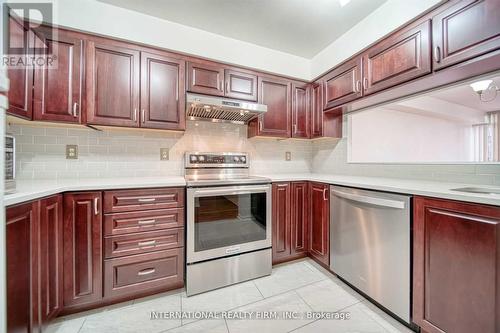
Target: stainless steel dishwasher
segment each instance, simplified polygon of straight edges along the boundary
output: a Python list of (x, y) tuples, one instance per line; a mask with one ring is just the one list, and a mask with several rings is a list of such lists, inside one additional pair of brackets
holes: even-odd
[(406, 322), (410, 325), (410, 269), (410, 243), (411, 235), (410, 204), (411, 200), (410, 196), (336, 186), (331, 186), (330, 247), (330, 267), (333, 272)]

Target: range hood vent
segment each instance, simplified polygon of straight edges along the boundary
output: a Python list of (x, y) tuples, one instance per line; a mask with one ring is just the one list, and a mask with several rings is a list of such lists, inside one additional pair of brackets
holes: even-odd
[(200, 95), (188, 93), (186, 99), (186, 114), (188, 120), (201, 120), (215, 122), (227, 122), (239, 124), (246, 124), (252, 119), (260, 114), (267, 112), (267, 106), (261, 104), (249, 102), (218, 97)]

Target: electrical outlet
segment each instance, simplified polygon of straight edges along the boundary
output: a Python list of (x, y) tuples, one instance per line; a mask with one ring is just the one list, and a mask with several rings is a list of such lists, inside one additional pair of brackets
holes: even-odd
[(66, 145), (66, 159), (78, 159), (78, 146), (76, 145)]
[(167, 148), (160, 148), (160, 160), (169, 160), (169, 149)]
[(292, 157), (291, 156), (291, 152), (285, 152), (285, 160), (287, 161), (291, 161)]

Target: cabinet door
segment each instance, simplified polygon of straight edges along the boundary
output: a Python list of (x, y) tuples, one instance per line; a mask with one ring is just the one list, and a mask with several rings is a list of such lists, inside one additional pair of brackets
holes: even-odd
[(435, 70), (443, 68), (472, 58), (500, 48), (500, 2), (497, 0), (463, 0), (433, 17), (432, 22), (433, 27), (434, 65)]
[(142, 52), (141, 57), (141, 127), (180, 130), (185, 130), (185, 82), (184, 84), (185, 62), (181, 60), (160, 55)]
[(101, 192), (78, 192), (64, 194), (63, 258), (64, 264), (64, 307), (69, 308), (96, 302), (102, 299), (102, 241)]
[(224, 96), (224, 68), (214, 65), (188, 62), (187, 79), (188, 80), (187, 87), (188, 91), (203, 94), (219, 96)]
[(86, 93), (87, 97), (87, 123), (95, 125), (107, 125), (114, 126), (135, 127), (139, 126), (139, 91), (140, 79), (139, 75), (140, 67), (140, 52), (130, 48), (109, 43), (101, 43), (89, 41), (86, 48), (86, 56), (87, 62), (86, 75), (87, 89)]
[(54, 68), (47, 66), (36, 68), (34, 76), (34, 93), (33, 116), (34, 120), (67, 122), (76, 123), (80, 123), (80, 111), (82, 103), (82, 78), (83, 42), (81, 39), (69, 36), (65, 31), (59, 30), (57, 34), (57, 40), (48, 38), (48, 35), (44, 27), (36, 30), (37, 35), (35, 42), (37, 46), (43, 45), (44, 51), (40, 52), (40, 55), (57, 57), (57, 66)]
[(362, 96), (361, 80), (362, 76), (362, 57), (353, 59), (335, 69), (324, 77), (324, 110), (326, 110), (346, 103), (354, 100)]
[(38, 254), (37, 250), (38, 246), (38, 202), (33, 202), (6, 208), (6, 232), (7, 290), (6, 300), (7, 302), (7, 332), (34, 332), (38, 330), (39, 318), (38, 275)]
[(317, 183), (310, 183), (310, 225), (309, 232), (310, 236), (309, 245), (309, 252), (311, 256), (325, 265), (329, 266), (329, 187), (327, 184)]
[[(8, 94), (9, 104), (8, 113), (17, 116), (32, 120), (33, 86), (33, 78), (34, 66), (18, 66), (7, 69), (7, 74), (10, 81), (10, 86)], [(23, 22), (11, 17), (9, 19), (9, 43), (10, 47), (18, 49), (23, 49), (23, 56), (30, 57), (30, 50), (34, 45), (34, 35), (29, 29), (25, 29)]]
[(227, 97), (246, 100), (253, 101), (257, 101), (257, 76), (252, 74), (225, 69), (225, 96)]
[(41, 319), (43, 324), (47, 324), (52, 319), (56, 317), (62, 308), (62, 291), (63, 269), (63, 219), (62, 194), (40, 200), (40, 292), (40, 297)]
[(402, 30), (382, 41), (378, 43), (367, 51), (363, 56), (363, 91), (365, 95), (370, 94), (413, 79), (431, 72), (431, 60), (430, 19), (415, 26), (411, 26)]
[(292, 182), (291, 185), (291, 228), (291, 250), (292, 254), (297, 254), (306, 253), (308, 248), (307, 244), (308, 242), (308, 232), (309, 222), (308, 224), (309, 217), (308, 213), (309, 203), (309, 199), (308, 182)]
[(323, 106), (322, 95), (323, 91), (321, 83), (313, 83), (311, 90), (311, 118), (310, 122), (311, 124), (311, 138), (318, 138), (323, 136)]
[(292, 86), (292, 137), (297, 138), (309, 138), (310, 127), (309, 123), (310, 103), (310, 90), (308, 84), (297, 84), (293, 83)]
[(451, 201), (416, 197), (414, 201), (413, 252), (413, 320), (427, 333), (465, 333), (474, 332), (491, 333), (498, 332), (500, 321), (498, 302), (500, 291), (500, 264), (498, 260), (500, 252), (500, 208), (496, 207)]
[(291, 201), (291, 184), (287, 182), (285, 183), (276, 183), (272, 185), (272, 243), (273, 263), (281, 262), (291, 255), (291, 229), (290, 231), (291, 223), (290, 207)]
[(258, 93), (259, 97), (259, 103), (267, 105), (267, 111), (264, 115), (260, 115), (258, 121), (258, 126), (257, 135), (266, 136), (288, 138), (291, 136), (291, 82), (284, 80), (275, 78), (259, 77)]

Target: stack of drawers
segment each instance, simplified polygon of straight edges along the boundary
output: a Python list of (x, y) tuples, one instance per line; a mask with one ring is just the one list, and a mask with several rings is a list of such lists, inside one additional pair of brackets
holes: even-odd
[(184, 188), (161, 188), (157, 189), (121, 190), (104, 191), (104, 298), (123, 298), (129, 296), (135, 296), (182, 287), (184, 274)]

